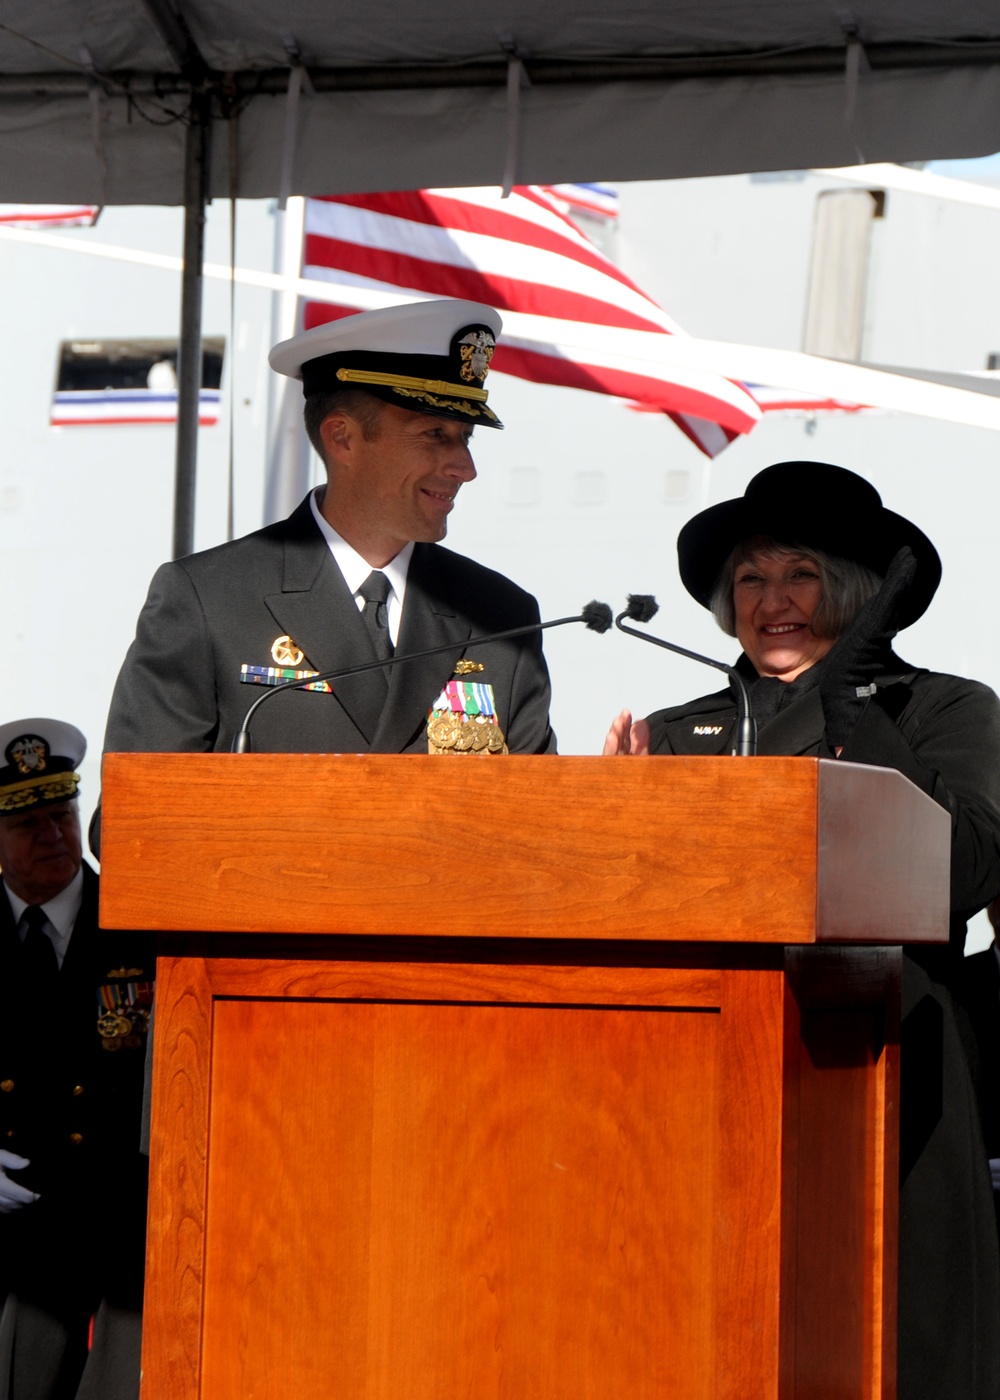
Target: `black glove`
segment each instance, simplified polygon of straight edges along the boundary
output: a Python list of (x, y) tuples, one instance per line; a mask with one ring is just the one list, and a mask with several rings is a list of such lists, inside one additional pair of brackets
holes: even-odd
[(845, 744), (875, 689), (874, 677), (885, 668), (891, 642), (899, 629), (899, 605), (911, 585), (917, 566), (913, 551), (906, 545), (892, 559), (879, 591), (865, 603), (821, 663), (819, 689), (824, 713), (826, 732), (831, 747), (838, 748)]

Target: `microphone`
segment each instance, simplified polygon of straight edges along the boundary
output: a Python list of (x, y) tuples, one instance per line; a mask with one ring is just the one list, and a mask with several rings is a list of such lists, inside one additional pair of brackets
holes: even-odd
[(634, 621), (647, 622), (660, 610), (654, 596), (642, 594), (630, 594), (624, 611), (615, 618), (616, 626), (625, 633), (683, 656), (725, 672), (736, 685), (738, 693), (738, 717), (736, 745), (733, 751), (734, 756), (753, 756), (756, 752), (756, 722), (752, 715), (748, 689), (742, 677), (736, 669), (726, 664), (624, 624), (622, 620), (626, 617)]
[(287, 690), (302, 689), (320, 682), (330, 682), (358, 674), (440, 654), (513, 638), (572, 623), (582, 623), (590, 630), (600, 633), (608, 631), (612, 625), (613, 615), (611, 607), (606, 603), (593, 600), (584, 606), (580, 614), (508, 629), (495, 633), (472, 637), (463, 642), (450, 642), (412, 653), (397, 653), (390, 657), (315, 674), (299, 680), (291, 680), (266, 690), (249, 706), (240, 729), (234, 737), (231, 747), (232, 753), (246, 753), (251, 751), (249, 728), (252, 717), (262, 703)]

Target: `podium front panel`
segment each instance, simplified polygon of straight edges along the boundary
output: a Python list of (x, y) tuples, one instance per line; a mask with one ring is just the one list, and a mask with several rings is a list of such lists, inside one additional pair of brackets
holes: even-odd
[(807, 1162), (809, 1115), (820, 1102), (790, 1045), (801, 1015), (778, 949), (752, 965), (564, 967), (175, 958), (163, 960), (154, 1106), (154, 1182), (144, 1396), (151, 1400), (328, 1400), (543, 1395), (552, 1400), (625, 1393), (640, 1400), (739, 1400), (796, 1393), (781, 1376), (808, 1374), (810, 1233), (817, 1213), (830, 1219), (839, 1296), (826, 1299), (820, 1330), (836, 1342), (841, 1373), (868, 1380), (883, 1342), (872, 1333), (869, 1245), (880, 1204), (879, 1170), (871, 1149), (885, 1056), (833, 1069), (851, 1105), (839, 1143), (837, 1193), (820, 1203), (790, 1190), (791, 1145)]

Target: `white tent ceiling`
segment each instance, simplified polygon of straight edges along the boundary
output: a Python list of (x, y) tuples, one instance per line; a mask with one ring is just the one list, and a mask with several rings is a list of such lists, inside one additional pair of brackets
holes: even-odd
[[(500, 0), (480, 5), (442, 0), (93, 0), (5, 0), (0, 9), (0, 198), (6, 201), (183, 202), (184, 115), (193, 89), (207, 94), (214, 117), (210, 194), (274, 195), (283, 181), (296, 193), (499, 183), (507, 170), (519, 181), (652, 178), (989, 154), (1000, 146), (1000, 5), (990, 0), (754, 0), (533, 0)], [(290, 73), (300, 60), (308, 76), (294, 123), (288, 123)]]

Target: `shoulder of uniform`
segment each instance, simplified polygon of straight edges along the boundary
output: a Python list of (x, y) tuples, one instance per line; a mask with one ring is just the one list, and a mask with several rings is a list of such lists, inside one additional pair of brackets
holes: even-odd
[[(502, 573), (438, 544), (418, 544), (414, 548), (413, 563), (429, 572), (447, 573), (451, 587), (469, 590), (473, 596), (494, 597), (501, 596), (507, 606), (513, 601), (537, 610), (537, 603), (533, 595)], [(453, 601), (463, 602), (460, 593)]]
[(285, 547), (288, 543), (325, 544), (306, 497), (291, 515), (243, 536), (162, 564), (157, 572), (158, 577), (175, 576), (179, 573), (187, 574), (193, 581), (214, 575), (220, 570), (238, 569), (244, 560), (251, 561), (255, 569), (263, 568), (267, 557), (272, 552), (279, 560)]

